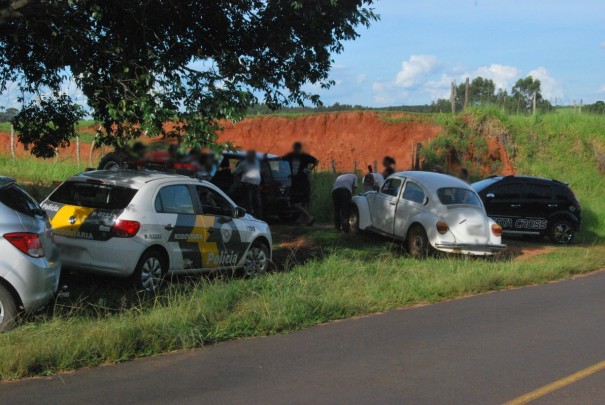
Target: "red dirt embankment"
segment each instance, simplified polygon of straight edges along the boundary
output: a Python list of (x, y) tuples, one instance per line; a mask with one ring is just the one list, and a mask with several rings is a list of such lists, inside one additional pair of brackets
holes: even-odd
[[(331, 161), (334, 160), (337, 171), (352, 171), (356, 164), (357, 169), (365, 172), (368, 165), (373, 165), (376, 160), (380, 166), (383, 157), (387, 155), (392, 156), (397, 160), (397, 170), (409, 170), (412, 166), (412, 147), (419, 143), (425, 146), (441, 132), (441, 127), (435, 124), (426, 122), (420, 116), (406, 113), (387, 114), (365, 111), (352, 112), (322, 113), (304, 115), (293, 118), (278, 116), (251, 117), (237, 123), (223, 123), (225, 130), (218, 134), (220, 142), (231, 142), (238, 147), (281, 155), (288, 153), (295, 141), (301, 141), (308, 152), (320, 159), (320, 168), (324, 170), (331, 169)], [(491, 134), (494, 130), (490, 128), (483, 131), (488, 142), (488, 160), (503, 162), (501, 174), (510, 174), (514, 172), (509, 158), (498, 137)], [(76, 145), (73, 141), (70, 147), (59, 150), (60, 160), (76, 160)], [(0, 155), (10, 155), (10, 136), (6, 133), (0, 133)], [(87, 165), (90, 151), (90, 144), (81, 143), (81, 161)], [(16, 143), (17, 156), (30, 156), (29, 151), (25, 151), (22, 144)], [(93, 166), (97, 163), (102, 151), (96, 149), (93, 154)], [(484, 175), (492, 174), (487, 166), (477, 169)], [(150, 141), (151, 137), (142, 140)], [(469, 156), (469, 162), (474, 160)]]
[[(249, 118), (235, 124), (225, 124), (225, 130), (219, 134), (219, 141), (224, 142), (229, 141), (239, 147), (282, 155), (291, 150), (293, 142), (301, 141), (309, 153), (313, 154), (321, 161), (320, 165), (322, 169), (329, 169), (333, 159), (338, 171), (352, 171), (356, 160), (358, 169), (365, 171), (368, 165), (373, 165), (375, 161), (381, 162), (385, 154), (396, 158), (398, 171), (412, 169), (412, 147), (419, 143), (426, 145), (442, 131), (440, 126), (422, 121), (412, 114), (398, 113), (392, 115), (367, 112), (344, 112), (304, 115), (294, 118), (272, 116)], [(489, 159), (503, 162), (501, 174), (512, 174), (514, 170), (504, 148), (497, 138), (487, 136)], [(486, 166), (477, 170), (485, 174), (491, 174)]]

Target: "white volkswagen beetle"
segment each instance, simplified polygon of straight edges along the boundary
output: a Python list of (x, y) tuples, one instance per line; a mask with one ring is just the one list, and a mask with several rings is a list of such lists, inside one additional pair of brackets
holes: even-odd
[(353, 198), (350, 221), (351, 229), (355, 231), (370, 231), (407, 242), (408, 252), (415, 257), (424, 257), (436, 249), (443, 252), (476, 255), (491, 255), (507, 247), (501, 243), (502, 228), (486, 215), (485, 209), (479, 197), (468, 184), (452, 176), (430, 172), (409, 171), (394, 174), (387, 179), (379, 190), (367, 192)]

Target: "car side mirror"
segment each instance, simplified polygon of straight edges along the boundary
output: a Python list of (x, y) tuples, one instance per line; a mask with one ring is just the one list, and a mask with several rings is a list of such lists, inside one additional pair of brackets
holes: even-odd
[(246, 215), (246, 211), (244, 208), (240, 207), (235, 207), (233, 211), (233, 217), (236, 218), (241, 218), (245, 216)]
[(486, 193), (486, 197), (487, 199), (491, 199), (495, 198), (495, 197), (494, 193), (488, 193), (487, 195)]
[(429, 197), (427, 196), (425, 196), (423, 201), (423, 205), (425, 205), (426, 206), (429, 202)]

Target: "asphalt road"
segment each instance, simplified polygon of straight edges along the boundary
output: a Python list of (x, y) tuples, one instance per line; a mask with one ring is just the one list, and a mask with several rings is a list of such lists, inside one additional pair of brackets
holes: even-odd
[[(248, 403), (339, 403), (486, 404), (503, 403), (605, 360), (605, 272), (547, 285), (493, 293), (322, 325), (287, 335), (227, 342), (199, 350), (161, 356), (46, 378), (0, 384), (0, 402), (8, 404), (33, 403), (222, 403), (227, 404)], [(605, 403), (605, 371), (601, 371), (537, 399), (536, 404)]]

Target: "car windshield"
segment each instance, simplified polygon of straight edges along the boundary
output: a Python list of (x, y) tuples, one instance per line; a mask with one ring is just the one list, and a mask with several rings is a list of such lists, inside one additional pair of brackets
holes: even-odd
[(83, 207), (92, 208), (115, 209), (122, 209), (126, 208), (138, 190), (122, 187), (99, 184), (94, 184), (82, 182), (64, 182), (49, 198), (49, 200), (56, 203), (73, 205)]
[(488, 179), (484, 179), (472, 184), (471, 187), (475, 192), (479, 193), (483, 190), (490, 186), (498, 181), (500, 181), (496, 178), (486, 178)]
[(436, 191), (439, 199), (442, 204), (447, 205), (471, 205), (481, 207), (481, 203), (479, 198), (474, 191), (462, 188), (457, 188), (452, 187), (448, 188), (442, 188)]
[(43, 212), (37, 202), (18, 186), (12, 184), (8, 186), (0, 188), (0, 203), (18, 212), (29, 216), (42, 215)]
[(291, 175), (291, 171), (290, 164), (286, 161), (279, 159), (273, 160), (268, 160), (268, 162), (273, 178), (280, 177), (278, 178), (288, 177)]

